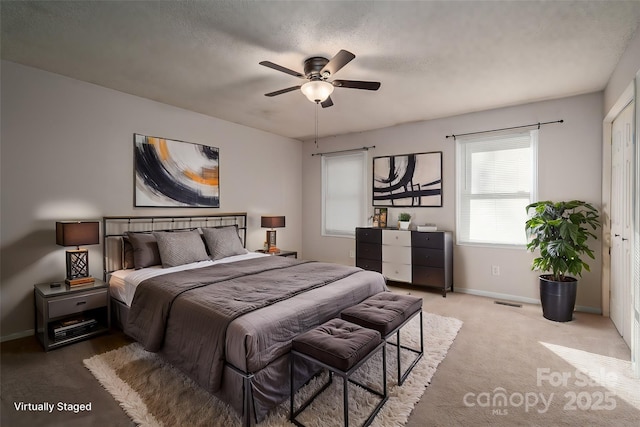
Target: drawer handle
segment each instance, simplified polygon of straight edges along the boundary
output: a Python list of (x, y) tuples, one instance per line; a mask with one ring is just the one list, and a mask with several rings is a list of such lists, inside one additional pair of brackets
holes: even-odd
[(77, 305), (82, 305), (86, 304), (86, 301), (80, 301), (75, 304)]

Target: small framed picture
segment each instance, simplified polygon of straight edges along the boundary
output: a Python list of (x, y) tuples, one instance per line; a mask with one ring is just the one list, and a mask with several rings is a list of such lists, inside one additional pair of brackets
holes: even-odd
[(387, 226), (387, 208), (374, 208), (373, 225), (373, 227), (386, 228)]

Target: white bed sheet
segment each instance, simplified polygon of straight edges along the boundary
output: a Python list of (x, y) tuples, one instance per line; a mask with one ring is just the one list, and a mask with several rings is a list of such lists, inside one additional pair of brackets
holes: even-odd
[(109, 279), (110, 292), (112, 296), (121, 301), (130, 307), (137, 287), (141, 282), (149, 278), (165, 274), (197, 268), (205, 267), (217, 264), (222, 264), (272, 255), (246, 251), (246, 254), (232, 256), (213, 261), (211, 260), (203, 261), (167, 268), (163, 268), (159, 265), (137, 270), (132, 269), (118, 270), (111, 273)]

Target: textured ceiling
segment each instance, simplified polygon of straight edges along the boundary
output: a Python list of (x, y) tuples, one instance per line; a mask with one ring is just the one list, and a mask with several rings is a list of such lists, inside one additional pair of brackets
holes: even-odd
[(383, 82), (379, 92), (337, 88), (332, 96), (335, 106), (318, 111), (319, 136), (337, 135), (511, 105), (602, 90), (640, 22), (640, 1), (601, 1), (517, 2), (353, 1), (230, 1), (26, 1), (1, 3), (1, 58), (292, 138), (309, 139), (314, 135), (316, 106), (296, 90), (270, 99), (263, 94), (301, 83), (295, 77), (258, 65), (265, 59), (301, 72), (304, 59), (314, 55), (330, 58), (342, 48), (353, 52), (357, 57), (335, 75), (336, 79), (373, 80)]

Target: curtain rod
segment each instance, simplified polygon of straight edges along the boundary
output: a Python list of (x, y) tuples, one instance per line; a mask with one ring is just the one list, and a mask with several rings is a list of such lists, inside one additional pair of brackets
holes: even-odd
[(565, 120), (556, 120), (558, 121), (543, 122), (533, 123), (533, 124), (517, 126), (490, 130), (474, 132), (455, 135), (447, 135), (446, 138), (454, 137), (454, 141), (457, 137), (464, 136), (479, 134), (508, 130), (523, 128), (537, 126), (539, 130), (542, 125), (559, 123), (563, 123)]
[(376, 148), (375, 144), (374, 146), (366, 146), (359, 148), (350, 149), (337, 151), (318, 153), (313, 153), (312, 156), (334, 154), (347, 152), (360, 151), (368, 151), (369, 149)]

